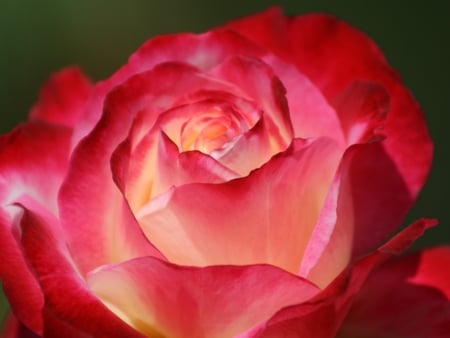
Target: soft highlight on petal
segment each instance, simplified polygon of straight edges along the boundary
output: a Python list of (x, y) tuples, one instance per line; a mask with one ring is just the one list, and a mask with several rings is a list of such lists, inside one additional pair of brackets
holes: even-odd
[(171, 265), (149, 257), (144, 257), (117, 265), (105, 267), (89, 275), (88, 280), (90, 287), (102, 301), (128, 323), (147, 336), (184, 337), (188, 335), (194, 337), (231, 337), (268, 318), (281, 307), (305, 301), (317, 293), (318, 289), (307, 281), (271, 266), (261, 265), (239, 267), (233, 266), (215, 266), (203, 268), (184, 267)]

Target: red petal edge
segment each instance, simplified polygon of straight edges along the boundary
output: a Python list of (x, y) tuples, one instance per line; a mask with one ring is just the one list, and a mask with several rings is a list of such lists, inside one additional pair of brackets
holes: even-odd
[(45, 297), (44, 320), (44, 332), (46, 337), (61, 337), (61, 332), (66, 333), (71, 337), (82, 337), (87, 334), (97, 337), (132, 337), (141, 338), (141, 335), (118, 318), (105, 307), (96, 296), (91, 293), (71, 262), (70, 254), (63, 236), (59, 231), (60, 227), (56, 219), (35, 205), (29, 205), (23, 207), (24, 213), (21, 220), (22, 232), (22, 242), (25, 253), (37, 276)]

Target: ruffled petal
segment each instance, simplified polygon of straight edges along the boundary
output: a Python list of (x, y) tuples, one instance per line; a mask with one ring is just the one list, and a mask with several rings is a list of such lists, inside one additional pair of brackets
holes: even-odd
[(269, 317), (279, 308), (307, 300), (317, 293), (318, 289), (307, 281), (276, 268), (268, 265), (238, 267), (234, 266), (216, 266), (200, 268), (175, 266), (150, 257), (143, 257), (117, 265), (105, 267), (90, 274), (88, 280), (90, 287), (95, 293), (108, 307), (125, 321), (145, 335), (155, 337), (184, 337), (188, 336), (203, 337), (231, 337)]

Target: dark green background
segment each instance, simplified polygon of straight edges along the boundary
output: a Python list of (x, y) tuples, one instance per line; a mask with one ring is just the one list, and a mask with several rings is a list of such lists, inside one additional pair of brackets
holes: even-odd
[(27, 0), (0, 0), (0, 133), (6, 133), (18, 123), (25, 120), (29, 109), (35, 100), (40, 87), (49, 74), (71, 64), (80, 65), (93, 80), (103, 79), (116, 70), (138, 46), (153, 35), (185, 31), (200, 32), (234, 18), (247, 15), (277, 4), (281, 5), (287, 14), (297, 14), (314, 11), (323, 11), (335, 14), (363, 30), (381, 46), (392, 65), (400, 71), (404, 80), (424, 109), (431, 133), (436, 145), (434, 166), (429, 180), (418, 202), (405, 223), (423, 216), (439, 218), (440, 226), (428, 232), (415, 246), (420, 247), (442, 243), (450, 243), (450, 208), (448, 204), (450, 164), (449, 119), (450, 105), (450, 23), (448, 19), (449, 7), (445, 1), (395, 1), (389, 0), (367, 1), (356, 0), (302, 1), (229, 1), (217, 2), (202, 0), (191, 1), (99, 0), (82, 1), (64, 0), (45, 1)]

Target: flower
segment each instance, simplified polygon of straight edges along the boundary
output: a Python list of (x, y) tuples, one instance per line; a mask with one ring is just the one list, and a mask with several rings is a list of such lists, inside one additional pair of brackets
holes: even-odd
[[(27, 121), (0, 141), (0, 236), (2, 243), (0, 275), (14, 314), (5, 330), (13, 337), (27, 333), (47, 337), (211, 337), (330, 336), (392, 329), (392, 325), (379, 324), (389, 311), (379, 312), (372, 286), (384, 282), (378, 297), (411, 283), (417, 287), (428, 325), (413, 331), (424, 336), (448, 330), (448, 278), (439, 267), (450, 255), (446, 247), (399, 259), (391, 256), (402, 251), (436, 221), (423, 218), (389, 240), (414, 202), (431, 167), (432, 145), (421, 109), (371, 39), (333, 16), (316, 14), (287, 18), (276, 8), (238, 20), (199, 35), (181, 34), (156, 37), (144, 44), (119, 71), (103, 82), (91, 84), (77, 68), (68, 68), (50, 77)], [(446, 310), (446, 316), (433, 320), (430, 309)], [(401, 288), (397, 299), (404, 300)]]

